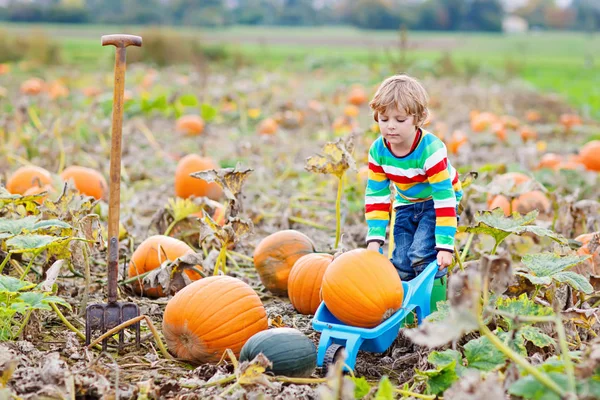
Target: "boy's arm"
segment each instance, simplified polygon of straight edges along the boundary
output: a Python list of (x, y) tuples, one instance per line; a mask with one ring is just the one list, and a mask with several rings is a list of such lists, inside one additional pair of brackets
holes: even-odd
[(386, 230), (389, 220), (391, 201), (389, 181), (383, 169), (377, 160), (378, 159), (374, 146), (372, 146), (369, 152), (369, 166), (368, 180), (365, 195), (365, 216), (368, 227), (368, 231), (366, 240), (367, 244), (372, 241), (376, 241), (383, 245), (386, 235)]
[(430, 146), (427, 148), (433, 148), (430, 153), (426, 155), (424, 166), (425, 171), (432, 189), (432, 194), (436, 215), (436, 225), (435, 230), (436, 250), (454, 251), (454, 243), (457, 226), (457, 218), (456, 209), (457, 201), (456, 196), (448, 169), (447, 151), (445, 145), (439, 140), (439, 146)]

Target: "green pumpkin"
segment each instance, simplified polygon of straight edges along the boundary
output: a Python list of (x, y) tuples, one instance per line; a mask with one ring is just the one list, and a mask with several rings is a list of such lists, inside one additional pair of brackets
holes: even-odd
[(240, 361), (250, 361), (256, 357), (261, 352), (272, 362), (273, 366), (267, 371), (271, 371), (276, 375), (281, 375), (291, 377), (309, 377), (314, 371), (316, 367), (316, 348), (312, 341), (297, 329), (289, 328), (275, 328), (259, 332), (251, 337), (245, 344), (242, 349), (240, 355)]

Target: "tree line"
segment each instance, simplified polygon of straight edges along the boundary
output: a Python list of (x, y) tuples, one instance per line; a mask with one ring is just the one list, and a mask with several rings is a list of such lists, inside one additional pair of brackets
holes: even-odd
[[(7, 0), (0, 8), (0, 20), (18, 22), (86, 23), (109, 24), (142, 24), (211, 27), (224, 27), (232, 25), (273, 25), (296, 26), (350, 25), (366, 29), (397, 29), (401, 26), (413, 30), (468, 31), (483, 31), (496, 32), (502, 30), (502, 22), (507, 13), (503, 6), (503, 0), (30, 0), (26, 2), (19, 0)], [(600, 29), (600, 0), (573, 0), (568, 7), (559, 7), (554, 0), (530, 0), (511, 13), (525, 19), (531, 28), (537, 29), (582, 30), (594, 31)]]

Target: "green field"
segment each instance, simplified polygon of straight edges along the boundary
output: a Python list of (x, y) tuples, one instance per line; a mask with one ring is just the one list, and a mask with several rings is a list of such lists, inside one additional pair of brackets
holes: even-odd
[[(445, 55), (450, 57), (453, 63), (467, 75), (472, 71), (486, 71), (494, 76), (505, 78), (516, 76), (545, 91), (557, 93), (564, 97), (585, 116), (600, 118), (600, 75), (599, 70), (600, 38), (589, 34), (548, 32), (517, 35), (466, 33), (408, 32), (406, 56), (412, 63), (436, 64)], [(349, 62), (380, 63), (388, 61), (386, 51), (398, 57), (399, 31), (366, 31), (345, 27), (306, 28), (276, 27), (233, 27), (224, 29), (205, 30), (188, 28), (172, 28), (176, 31), (198, 37), (210, 44), (220, 44), (269, 69), (285, 63), (288, 68), (305, 68), (317, 65), (334, 66)], [(6, 31), (22, 34), (42, 32), (61, 42), (65, 51), (64, 59), (83, 68), (93, 67), (101, 60), (111, 61), (110, 55), (100, 50), (100, 35), (121, 32), (142, 35), (150, 28), (143, 26), (56, 25), (4, 24)]]

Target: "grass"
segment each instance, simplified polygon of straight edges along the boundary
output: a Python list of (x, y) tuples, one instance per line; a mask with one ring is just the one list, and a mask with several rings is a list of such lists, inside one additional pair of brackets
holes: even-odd
[[(452, 61), (463, 68), (471, 64), (505, 73), (514, 73), (541, 90), (558, 93), (563, 96), (584, 115), (600, 119), (600, 76), (597, 72), (598, 54), (600, 54), (600, 37), (582, 33), (545, 32), (513, 35), (474, 33), (466, 33), (408, 32), (409, 45), (408, 56), (413, 59), (434, 63), (441, 59), (443, 54), (450, 54)], [(394, 47), (399, 35), (397, 31), (364, 31), (347, 27), (255, 27), (236, 26), (228, 28), (207, 30), (188, 28), (172, 28), (181, 33), (197, 36), (208, 42), (219, 43), (255, 62), (259, 62), (266, 68), (271, 68), (284, 64), (293, 68), (322, 67), (340, 67), (350, 62), (367, 63), (380, 63), (386, 61), (384, 49), (395, 51)], [(16, 33), (25, 33), (33, 28), (46, 30), (63, 45), (65, 62), (77, 65), (82, 69), (97, 68), (98, 62), (112, 62), (112, 53), (100, 49), (100, 35), (118, 32), (138, 34), (147, 30), (147, 26), (121, 26), (46, 24), (39, 25), (21, 24), (5, 24), (3, 28)]]

